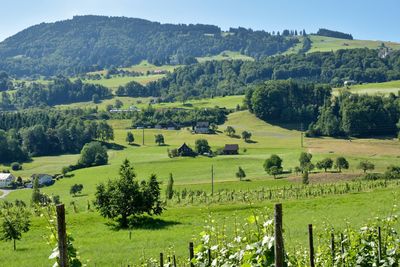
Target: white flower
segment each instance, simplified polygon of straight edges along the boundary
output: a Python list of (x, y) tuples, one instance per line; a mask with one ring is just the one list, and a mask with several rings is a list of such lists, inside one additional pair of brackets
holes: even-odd
[(266, 220), (268, 221), (264, 222), (263, 227), (266, 228), (271, 225), (273, 224), (273, 220)]
[(263, 246), (267, 245), (268, 249), (271, 249), (274, 243), (274, 237), (268, 236), (264, 236), (262, 242), (262, 246)]

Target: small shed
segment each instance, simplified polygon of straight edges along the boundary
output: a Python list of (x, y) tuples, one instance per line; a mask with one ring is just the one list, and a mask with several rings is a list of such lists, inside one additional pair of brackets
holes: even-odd
[(178, 149), (178, 154), (181, 156), (195, 156), (195, 152), (185, 143), (180, 147)]
[(226, 144), (223, 150), (224, 154), (227, 155), (235, 155), (239, 153), (239, 145), (237, 144)]
[(11, 184), (15, 181), (15, 177), (10, 173), (0, 173), (0, 188), (3, 188), (11, 186)]

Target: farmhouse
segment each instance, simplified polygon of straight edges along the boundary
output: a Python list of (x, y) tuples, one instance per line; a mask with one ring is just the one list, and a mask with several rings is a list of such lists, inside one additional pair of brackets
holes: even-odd
[(16, 181), (15, 180), (15, 178), (12, 174), (8, 173), (0, 173), (0, 188), (3, 188), (11, 186), (12, 182)]
[(38, 178), (39, 186), (47, 186), (53, 184), (53, 180), (51, 175), (45, 174), (34, 174), (31, 177), (32, 184), (35, 178)]
[(210, 133), (209, 124), (209, 122), (197, 122), (195, 127), (194, 129), (195, 133), (200, 134), (206, 134)]
[(238, 154), (239, 148), (238, 144), (226, 144), (223, 150), (223, 153), (226, 155), (233, 155)]
[(180, 147), (178, 149), (178, 154), (181, 156), (194, 156), (195, 154), (195, 152), (185, 143)]

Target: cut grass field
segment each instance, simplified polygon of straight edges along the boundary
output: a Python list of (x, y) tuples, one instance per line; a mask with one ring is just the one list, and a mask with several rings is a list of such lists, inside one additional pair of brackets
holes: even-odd
[(202, 63), (203, 62), (217, 60), (215, 61), (230, 60), (237, 60), (250, 61), (254, 61), (254, 58), (244, 55), (239, 52), (231, 51), (226, 51), (222, 52), (218, 55), (211, 56), (197, 57), (198, 62)]
[(333, 94), (338, 94), (340, 90), (347, 90), (353, 93), (362, 94), (367, 94), (371, 95), (375, 94), (384, 95), (389, 95), (390, 93), (399, 94), (400, 90), (400, 80), (396, 80), (392, 81), (379, 83), (367, 83), (358, 85), (354, 85), (350, 86), (347, 88), (335, 88), (333, 92)]
[[(230, 114), (226, 123), (218, 128), (222, 131), (229, 125), (234, 127), (239, 135), (244, 130), (252, 131), (252, 143), (247, 143), (240, 139), (229, 137), (222, 133), (211, 135), (195, 135), (185, 129), (173, 131), (150, 129), (145, 129), (145, 146), (142, 145), (142, 130), (133, 130), (136, 146), (128, 146), (124, 140), (130, 124), (130, 120), (119, 120), (109, 121), (115, 132), (115, 143), (125, 146), (124, 150), (109, 150), (109, 165), (83, 169), (72, 172), (73, 176), (59, 180), (52, 186), (40, 190), (49, 195), (59, 195), (67, 207), (67, 217), (68, 229), (76, 240), (75, 244), (83, 261), (89, 260), (88, 266), (115, 266), (137, 263), (142, 256), (157, 258), (160, 252), (174, 251), (180, 259), (187, 256), (187, 243), (201, 232), (204, 221), (211, 211), (216, 220), (228, 222), (236, 215), (239, 222), (252, 214), (252, 208), (272, 208), (273, 203), (268, 201), (251, 205), (232, 203), (205, 205), (170, 206), (160, 218), (162, 221), (156, 229), (132, 229), (132, 240), (129, 240), (129, 232), (125, 230), (116, 231), (108, 224), (109, 220), (103, 218), (96, 212), (87, 212), (87, 203), (94, 199), (95, 190), (97, 185), (117, 176), (119, 166), (126, 157), (132, 162), (139, 179), (147, 179), (151, 173), (157, 174), (164, 192), (169, 172), (174, 174), (175, 188), (179, 190), (185, 189), (211, 191), (211, 164), (215, 168), (215, 190), (225, 189), (240, 190), (281, 187), (295, 183), (292, 178), (287, 179), (287, 175), (282, 175), (280, 179), (275, 179), (264, 172), (262, 165), (265, 159), (275, 153), (283, 158), (283, 166), (285, 171), (298, 165), (298, 158), (301, 151), (308, 150), (314, 154), (313, 162), (328, 156), (333, 158), (341, 154), (349, 159), (351, 167), (345, 174), (360, 174), (356, 167), (359, 161), (367, 159), (376, 164), (376, 170), (381, 171), (389, 164), (396, 164), (400, 144), (395, 140), (353, 140), (351, 146), (346, 149), (349, 141), (329, 138), (313, 139), (305, 138), (305, 148), (300, 148), (300, 132), (261, 121), (247, 111), (241, 111)], [(327, 222), (337, 229), (345, 228), (347, 219), (355, 227), (360, 226), (367, 220), (379, 215), (386, 215), (397, 202), (395, 195), (399, 193), (399, 189), (382, 189), (371, 192), (334, 196), (321, 197), (312, 199), (284, 201), (284, 223), (287, 248), (293, 250), (298, 242), (305, 245), (307, 241), (307, 224), (312, 223), (317, 227), (315, 232), (323, 231), (323, 223)], [(31, 230), (17, 244), (18, 251), (13, 252), (11, 243), (0, 242), (0, 254), (0, 262), (5, 262), (9, 266), (45, 266), (51, 263), (48, 259), (51, 249), (42, 237), (47, 231), (43, 218), (34, 217)], [(238, 143), (240, 147), (240, 155), (225, 156), (170, 159), (167, 155), (167, 149), (175, 148), (185, 142), (194, 148), (195, 139), (206, 138), (214, 150), (230, 143)], [(34, 173), (59, 173), (62, 167), (76, 162), (80, 155), (63, 155), (55, 157), (35, 157), (32, 162), (23, 164), (23, 170), (15, 172), (16, 176), (28, 177)], [(6, 198), (8, 200), (21, 199), (29, 203), (32, 189), (12, 191)], [(81, 196), (73, 197), (68, 193), (72, 184), (83, 184), (84, 188)], [(239, 165), (244, 169), (250, 181), (241, 182), (234, 176)], [(166, 146), (157, 146), (154, 142), (154, 136), (157, 132), (165, 136)], [(71, 204), (72, 200), (80, 213), (74, 213)], [(225, 101), (229, 104), (228, 98), (214, 99), (206, 101)]]
[[(235, 109), (238, 105), (242, 106), (244, 97), (243, 95), (236, 95), (238, 96), (215, 97), (211, 99), (190, 100), (183, 104), (182, 102), (160, 103), (152, 104), (153, 107), (157, 109), (160, 108), (183, 108), (187, 109), (204, 108), (224, 107), (228, 109)], [(147, 98), (120, 97), (119, 97), (115, 97), (103, 100), (101, 103), (95, 104), (91, 101), (87, 102), (80, 102), (71, 104), (63, 105), (59, 105), (55, 107), (62, 108), (84, 108), (91, 107), (93, 108), (97, 106), (100, 110), (106, 110), (107, 105), (114, 105), (116, 100), (120, 100), (123, 104), (123, 108), (129, 108), (130, 106), (134, 106), (143, 109), (147, 107), (152, 99), (151, 97)]]
[[(81, 260), (89, 266), (115, 266), (126, 265), (137, 266), (142, 257), (152, 257), (157, 259), (160, 252), (177, 254), (178, 260), (186, 259), (188, 242), (199, 238), (199, 234), (203, 229), (204, 222), (210, 213), (217, 222), (226, 223), (228, 227), (228, 231), (232, 229), (234, 219), (240, 223), (253, 214), (254, 209), (272, 209), (274, 203), (264, 202), (250, 205), (241, 204), (201, 206), (169, 207), (160, 218), (163, 222), (153, 229), (147, 229), (141, 228), (132, 230), (132, 240), (129, 239), (129, 231), (125, 230), (116, 231), (108, 224), (108, 220), (103, 218), (96, 212), (89, 212), (82, 210), (78, 213), (74, 213), (70, 210), (66, 216), (68, 230), (75, 237), (74, 246), (78, 249)], [(369, 220), (377, 216), (384, 216), (389, 214), (394, 204), (399, 203), (395, 197), (400, 190), (378, 190), (374, 192), (345, 195), (303, 200), (283, 201), (284, 215), (283, 220), (285, 240), (287, 251), (293, 253), (299, 245), (307, 246), (307, 225), (311, 222), (314, 226), (314, 231), (316, 236), (325, 231), (325, 223), (339, 231), (347, 226), (347, 221), (351, 222), (351, 227), (359, 227)], [(17, 251), (12, 251), (12, 243), (0, 242), (0, 261), (7, 266), (47, 266), (52, 263), (48, 258), (51, 253), (52, 248), (46, 244), (43, 235), (48, 234), (45, 221), (42, 217), (33, 217), (31, 230), (23, 236), (21, 241), (17, 242)]]
[(366, 48), (375, 49), (379, 47), (383, 42), (386, 46), (398, 51), (400, 48), (400, 43), (380, 41), (362, 40), (351, 40), (335, 38), (315, 35), (310, 35), (309, 37), (312, 42), (312, 46), (308, 53), (315, 52), (319, 52), (334, 51), (342, 49)]

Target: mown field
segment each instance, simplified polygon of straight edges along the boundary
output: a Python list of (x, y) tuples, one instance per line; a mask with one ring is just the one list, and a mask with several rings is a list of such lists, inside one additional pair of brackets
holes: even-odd
[(212, 56), (198, 57), (196, 58), (200, 63), (203, 62), (215, 60), (219, 61), (224, 60), (237, 60), (250, 61), (254, 61), (254, 58), (244, 55), (239, 52), (231, 51), (224, 51), (217, 55)]
[[(216, 97), (211, 99), (189, 100), (184, 103), (180, 102), (160, 103), (151, 104), (155, 108), (183, 108), (187, 109), (204, 108), (224, 107), (228, 109), (235, 109), (238, 105), (242, 106), (244, 97), (243, 95), (238, 95), (236, 96)], [(117, 96), (110, 99), (106, 99), (96, 104), (91, 101), (87, 102), (81, 102), (63, 105), (55, 106), (58, 108), (78, 108), (97, 107), (101, 110), (106, 110), (107, 105), (114, 105), (116, 100), (120, 100), (123, 104), (122, 108), (126, 109), (133, 106), (143, 109), (147, 107), (154, 98), (150, 97), (147, 98), (143, 97), (138, 98), (128, 97), (119, 97)]]
[[(122, 264), (137, 264), (143, 256), (157, 258), (160, 252), (174, 252), (179, 258), (186, 257), (188, 242), (199, 235), (206, 219), (211, 212), (216, 220), (230, 224), (236, 215), (238, 222), (250, 216), (253, 209), (272, 208), (274, 202), (266, 201), (249, 204), (231, 203), (205, 205), (197, 204), (168, 205), (167, 209), (154, 229), (132, 229), (132, 241), (127, 230), (114, 230), (107, 219), (102, 218), (96, 211), (87, 211), (87, 205), (94, 197), (96, 185), (117, 176), (119, 166), (126, 157), (132, 162), (139, 179), (146, 179), (154, 172), (163, 183), (161, 188), (164, 192), (169, 173), (174, 174), (175, 188), (179, 190), (186, 189), (211, 191), (211, 165), (215, 168), (215, 191), (224, 189), (241, 190), (279, 187), (298, 184), (300, 180), (293, 175), (281, 175), (278, 179), (274, 179), (263, 170), (263, 161), (272, 154), (277, 154), (282, 157), (284, 170), (289, 170), (298, 165), (298, 158), (301, 151), (308, 151), (314, 154), (313, 162), (326, 157), (346, 156), (350, 163), (350, 169), (344, 172), (355, 178), (362, 173), (356, 167), (360, 160), (367, 159), (376, 164), (376, 171), (384, 171), (389, 164), (398, 164), (400, 152), (400, 143), (395, 139), (362, 139), (346, 140), (327, 138), (305, 139), (305, 147), (301, 148), (300, 133), (291, 125), (280, 126), (268, 124), (256, 118), (246, 110), (230, 114), (226, 123), (219, 127), (220, 133), (213, 135), (195, 135), (186, 129), (172, 131), (151, 129), (144, 129), (144, 145), (142, 145), (142, 130), (133, 130), (136, 145), (129, 146), (124, 140), (130, 124), (130, 120), (120, 120), (110, 121), (115, 131), (115, 142), (125, 147), (121, 150), (109, 150), (109, 165), (74, 171), (72, 177), (59, 180), (52, 186), (41, 189), (48, 195), (59, 195), (66, 205), (68, 229), (75, 239), (75, 244), (84, 263), (88, 260), (88, 266), (118, 266)], [(395, 196), (400, 192), (397, 188), (391, 188), (362, 193), (284, 201), (284, 219), (285, 235), (288, 249), (293, 250), (297, 243), (307, 244), (307, 223), (313, 223), (317, 227), (316, 231), (323, 231), (324, 221), (339, 229), (345, 227), (348, 220), (354, 226), (360, 226), (368, 219), (380, 215), (386, 215), (398, 201)], [(39, 217), (33, 217), (32, 228), (17, 244), (18, 251), (13, 252), (11, 243), (0, 242), (0, 258), (0, 262), (5, 262), (7, 266), (48, 266), (51, 249), (43, 238), (47, 231), (45, 221)], [(176, 148), (185, 142), (194, 148), (195, 139), (206, 138), (214, 151), (232, 142), (240, 145), (240, 155), (226, 156), (170, 159), (167, 155), (167, 149)], [(59, 173), (62, 167), (76, 162), (80, 155), (62, 155), (55, 157), (39, 157), (23, 165), (23, 170), (14, 173), (27, 179), (32, 173)], [(242, 96), (196, 101), (193, 106), (212, 106), (217, 102), (220, 106), (229, 105), (235, 106), (235, 101), (241, 102)], [(228, 137), (222, 132), (228, 125), (233, 126), (239, 135), (244, 129), (253, 133), (252, 142), (248, 144), (241, 139)], [(20, 199), (30, 203), (31, 189), (13, 191), (5, 198), (9, 200)], [(77, 183), (85, 185), (80, 197), (72, 197), (69, 193), (70, 186)], [(239, 181), (234, 175), (240, 165), (245, 171), (249, 181)], [(166, 146), (155, 145), (154, 136), (157, 132), (165, 136)], [(311, 174), (311, 182), (319, 181), (320, 174)], [(75, 203), (78, 213), (74, 213), (71, 202)], [(336, 180), (341, 180), (341, 176), (334, 176)]]
[(400, 43), (382, 41), (362, 40), (349, 40), (329, 37), (314, 35), (309, 35), (312, 42), (312, 46), (308, 53), (314, 52), (318, 52), (335, 51), (341, 49), (367, 48), (374, 49), (379, 48), (383, 42), (386, 46), (396, 50), (400, 49)]
[(350, 86), (347, 88), (338, 88), (334, 89), (334, 94), (336, 94), (341, 90), (348, 90), (353, 93), (364, 94), (374, 94), (387, 95), (391, 93), (398, 94), (400, 90), (400, 80), (396, 80), (392, 81), (379, 83), (367, 83), (359, 85), (354, 85)]

